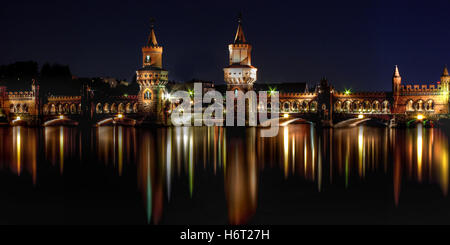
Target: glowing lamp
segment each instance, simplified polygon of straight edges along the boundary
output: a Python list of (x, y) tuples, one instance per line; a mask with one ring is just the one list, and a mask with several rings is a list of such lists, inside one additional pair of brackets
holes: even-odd
[(59, 119), (64, 119), (64, 117), (65, 116), (61, 115), (60, 114)]
[(119, 113), (117, 117), (119, 118), (123, 118), (123, 114), (120, 113), (120, 115)]
[(418, 120), (423, 120), (424, 118), (425, 117), (421, 114), (417, 115), (417, 117)]
[(21, 117), (19, 116), (15, 119), (17, 120), (21, 120)]
[(289, 114), (284, 114), (283, 116), (284, 118), (288, 118), (289, 116)]
[(359, 114), (358, 117), (360, 119), (364, 118), (364, 115), (363, 114)]

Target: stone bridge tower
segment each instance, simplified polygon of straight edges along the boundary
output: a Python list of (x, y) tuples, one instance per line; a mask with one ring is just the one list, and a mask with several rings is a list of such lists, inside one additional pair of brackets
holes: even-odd
[(224, 73), (224, 79), (227, 84), (227, 90), (232, 90), (234, 91), (239, 90), (245, 93), (246, 92), (253, 89), (253, 85), (257, 78), (257, 68), (251, 65), (251, 56), (252, 46), (247, 41), (244, 34), (241, 21), (241, 14), (238, 19), (238, 26), (235, 38), (233, 43), (228, 45), (229, 51), (229, 66), (223, 69)]
[(138, 94), (139, 108), (139, 112), (145, 115), (145, 120), (160, 124), (164, 123), (165, 117), (165, 111), (164, 98), (166, 91), (166, 86), (168, 79), (168, 71), (162, 68), (162, 59), (163, 47), (158, 45), (154, 29), (153, 20), (152, 20), (150, 32), (146, 46), (142, 47), (142, 68), (138, 69), (136, 73), (137, 79), (140, 89)]

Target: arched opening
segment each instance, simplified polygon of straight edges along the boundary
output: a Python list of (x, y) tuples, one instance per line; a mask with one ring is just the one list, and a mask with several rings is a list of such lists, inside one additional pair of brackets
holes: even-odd
[(366, 112), (370, 112), (371, 110), (371, 103), (368, 101), (364, 101), (364, 106), (363, 110)]
[(132, 113), (133, 111), (131, 103), (127, 103), (126, 106), (126, 113)]
[(28, 113), (29, 109), (27, 104), (23, 104), (22, 107), (22, 112), (24, 113)]
[(430, 99), (430, 100), (427, 101), (425, 105), (425, 109), (428, 111), (434, 111), (434, 101)]
[(110, 113), (110, 108), (108, 103), (105, 103), (103, 108), (103, 112), (106, 113)]
[(372, 102), (372, 111), (375, 112), (379, 112), (380, 110), (380, 102), (376, 100)]
[(337, 112), (341, 112), (342, 110), (342, 102), (340, 101), (336, 101), (334, 107), (334, 111)]
[(415, 103), (415, 107), (416, 111), (423, 111), (424, 109), (424, 103), (422, 99), (420, 99)]
[(120, 113), (124, 113), (125, 111), (125, 107), (123, 103), (120, 103), (118, 106), (118, 112)]
[(289, 112), (290, 107), (290, 103), (288, 102), (284, 102), (283, 105), (283, 111), (285, 112)]
[(382, 110), (384, 113), (388, 113), (390, 109), (390, 105), (388, 101), (384, 100), (386, 101), (383, 101), (382, 106)]
[(57, 109), (56, 108), (55, 104), (51, 104), (50, 107), (50, 114), (56, 114)]
[(411, 99), (407, 101), (406, 106), (406, 111), (412, 111), (416, 110), (414, 108), (414, 104), (413, 99), (412, 101)]
[(316, 112), (317, 110), (317, 102), (316, 101), (312, 101), (310, 104), (310, 111), (312, 112)]
[(10, 106), (10, 113), (15, 113), (15, 107), (12, 103)]
[(69, 104), (65, 104), (64, 107), (63, 112), (65, 113), (63, 114), (68, 114), (70, 109), (69, 108)]
[(360, 109), (360, 102), (358, 101), (354, 101), (352, 107), (352, 111), (354, 112), (358, 112)]
[(303, 106), (302, 110), (303, 112), (307, 112), (309, 109), (309, 103), (307, 101), (303, 101), (303, 105), (302, 108)]
[(344, 106), (343, 111), (346, 112), (350, 112), (351, 110), (351, 101), (348, 101), (348, 100), (344, 102)]
[(117, 107), (115, 103), (114, 103), (112, 104), (111, 105), (110, 112), (113, 113), (117, 113)]
[(43, 111), (44, 115), (50, 114), (49, 113), (49, 108), (48, 104), (45, 104), (43, 107)]
[(75, 104), (71, 104), (70, 107), (70, 113), (72, 114), (76, 114), (77, 113), (77, 109)]
[(298, 112), (299, 108), (299, 103), (296, 101), (294, 101), (292, 105), (292, 109), (294, 112)]
[(139, 104), (135, 103), (133, 105), (133, 112), (136, 113), (138, 112), (138, 105)]
[(96, 108), (96, 112), (97, 114), (101, 114), (103, 112), (101, 103), (97, 103)]

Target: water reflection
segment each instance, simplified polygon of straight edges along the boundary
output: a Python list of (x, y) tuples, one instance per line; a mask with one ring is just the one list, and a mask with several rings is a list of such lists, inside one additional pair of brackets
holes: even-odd
[(19, 126), (9, 128), (0, 128), (0, 133), (1, 137), (0, 144), (0, 168), (9, 170), (11, 172), (19, 176), (24, 172), (31, 175), (33, 184), (36, 184), (37, 176), (37, 146), (38, 134), (37, 130)]
[[(47, 164), (60, 175), (69, 170), (70, 163), (81, 162), (84, 156), (89, 159), (89, 164), (97, 165), (114, 174), (115, 178), (124, 178), (137, 184), (146, 216), (146, 223), (157, 224), (164, 222), (164, 209), (180, 195), (180, 190), (174, 191), (176, 185), (192, 201), (206, 200), (204, 194), (195, 191), (202, 185), (209, 185), (211, 180), (223, 183), (223, 188), (214, 191), (221, 193), (226, 203), (226, 210), (216, 210), (227, 214), (227, 223), (234, 224), (250, 223), (257, 212), (258, 202), (266, 194), (261, 185), (262, 181), (271, 181), (278, 178), (282, 181), (298, 180), (311, 184), (316, 192), (328, 192), (330, 186), (350, 190), (355, 186), (371, 182), (376, 179), (389, 185), (392, 193), (391, 205), (398, 206), (402, 204), (401, 192), (409, 188), (414, 184), (438, 186), (445, 197), (448, 193), (449, 179), (449, 162), (448, 135), (440, 129), (425, 128), (420, 125), (411, 129), (374, 128), (362, 126), (354, 128), (317, 130), (307, 124), (282, 127), (278, 136), (270, 138), (261, 138), (259, 128), (182, 127), (172, 128), (142, 129), (117, 126), (86, 129), (59, 127), (48, 127), (43, 130), (23, 127), (0, 128), (0, 170), (20, 176), (31, 176), (32, 182), (36, 184), (39, 166)], [(270, 179), (261, 179), (265, 173), (271, 173)]]

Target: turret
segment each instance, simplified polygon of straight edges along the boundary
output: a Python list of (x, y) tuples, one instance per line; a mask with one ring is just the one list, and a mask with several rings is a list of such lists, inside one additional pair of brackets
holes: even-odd
[(441, 76), (440, 81), (444, 90), (448, 92), (449, 91), (450, 77), (447, 67), (448, 66), (445, 66), (443, 72)]
[(240, 90), (244, 92), (248, 91), (253, 89), (253, 84), (257, 78), (257, 68), (251, 65), (251, 56), (252, 46), (247, 41), (245, 37), (242, 25), (242, 19), (241, 14), (238, 19), (238, 26), (236, 34), (233, 43), (228, 45), (229, 53), (229, 65), (224, 70), (224, 79), (227, 84), (227, 90)]
[(394, 94), (398, 94), (400, 91), (401, 82), (401, 78), (398, 67), (399, 66), (395, 65), (395, 68), (392, 80), (392, 90)]

